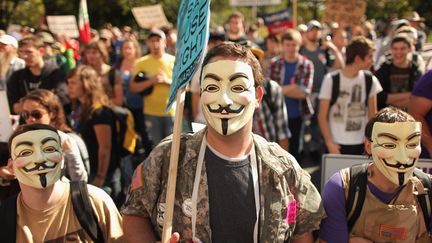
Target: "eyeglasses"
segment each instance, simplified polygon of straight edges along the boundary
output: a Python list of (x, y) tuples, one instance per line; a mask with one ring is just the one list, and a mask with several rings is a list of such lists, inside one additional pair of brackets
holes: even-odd
[(45, 114), (38, 110), (34, 110), (30, 112), (26, 111), (22, 112), (21, 115), (24, 120), (28, 120), (31, 116), (32, 117), (37, 120), (43, 118), (41, 117)]

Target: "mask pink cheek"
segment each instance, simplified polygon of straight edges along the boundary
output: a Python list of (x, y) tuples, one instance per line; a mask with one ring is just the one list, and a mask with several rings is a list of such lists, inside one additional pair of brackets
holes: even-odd
[(420, 156), (421, 152), (421, 148), (419, 145), (418, 147), (414, 149), (409, 152), (409, 157), (414, 158), (418, 158)]
[(49, 161), (58, 163), (61, 162), (62, 158), (62, 155), (59, 153), (52, 153), (54, 154), (50, 154), (46, 156), (47, 160)]
[(385, 159), (389, 158), (393, 156), (393, 154), (391, 150), (383, 149), (384, 148), (379, 148), (375, 150), (375, 153), (377, 157)]
[(25, 167), (27, 165), (28, 161), (27, 159), (21, 158), (16, 158), (14, 162), (15, 167), (20, 168)]

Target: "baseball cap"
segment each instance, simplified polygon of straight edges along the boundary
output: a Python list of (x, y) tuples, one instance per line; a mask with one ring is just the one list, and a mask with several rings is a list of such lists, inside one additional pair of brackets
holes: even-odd
[(164, 32), (158, 29), (153, 29), (155, 30), (151, 30), (148, 34), (148, 38), (155, 36), (159, 37), (163, 39), (167, 38), (166, 37)]
[(322, 26), (320, 22), (316, 20), (310, 20), (306, 25), (307, 27), (307, 31), (309, 31), (313, 29), (313, 28), (322, 29)]
[(10, 45), (14, 47), (14, 48), (18, 48), (18, 43), (16, 39), (13, 36), (5, 34), (0, 37), (0, 43), (7, 45)]
[(50, 33), (44, 31), (42, 32), (37, 33), (37, 36), (42, 39), (43, 42), (47, 44), (54, 44), (55, 42), (55, 41), (53, 37)]

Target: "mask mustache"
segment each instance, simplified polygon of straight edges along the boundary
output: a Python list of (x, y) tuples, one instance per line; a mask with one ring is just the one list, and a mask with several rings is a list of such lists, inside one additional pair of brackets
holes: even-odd
[(32, 168), (28, 169), (25, 167), (23, 167), (23, 170), (28, 173), (31, 172), (41, 170), (50, 169), (55, 168), (57, 164), (55, 163), (51, 166), (46, 164), (46, 161), (41, 163), (36, 163), (36, 165)]
[(412, 163), (410, 164), (405, 164), (398, 162), (396, 164), (392, 164), (388, 163), (384, 158), (383, 160), (386, 166), (398, 169), (402, 168), (405, 169), (410, 168), (415, 165), (416, 159), (413, 159)]
[(235, 110), (230, 108), (230, 106), (226, 106), (224, 107), (220, 105), (219, 104), (219, 108), (215, 109), (213, 109), (209, 106), (211, 105), (207, 105), (208, 108), (211, 113), (222, 113), (224, 110), (227, 113), (232, 113), (237, 114), (241, 112), (244, 108), (245, 106), (243, 105), (236, 109)]

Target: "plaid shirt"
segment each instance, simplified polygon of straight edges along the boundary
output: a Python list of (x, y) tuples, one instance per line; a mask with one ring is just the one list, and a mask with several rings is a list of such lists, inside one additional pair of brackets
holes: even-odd
[(263, 137), (267, 140), (271, 142), (278, 142), (284, 139), (288, 139), (292, 136), (288, 127), (288, 116), (283, 94), (282, 93), (282, 88), (274, 81), (270, 80), (264, 84), (264, 95), (261, 103), (258, 109), (254, 112), (253, 127), (253, 132)]
[[(301, 55), (300, 54), (296, 67), (295, 73), (291, 78), (290, 83), (299, 85), (305, 93), (310, 94), (311, 92), (313, 81), (314, 69), (312, 61)], [(276, 81), (282, 86), (284, 85), (285, 73), (284, 60), (282, 56), (274, 58), (271, 63), (269, 69), (269, 78)], [(314, 112), (310, 99), (309, 95), (305, 99), (301, 100), (300, 105), (300, 111), (302, 112), (303, 116), (312, 115)]]

